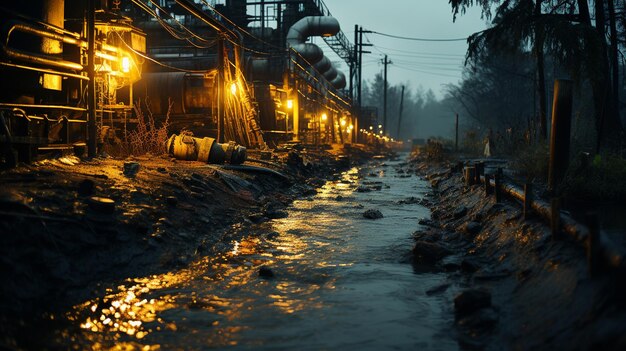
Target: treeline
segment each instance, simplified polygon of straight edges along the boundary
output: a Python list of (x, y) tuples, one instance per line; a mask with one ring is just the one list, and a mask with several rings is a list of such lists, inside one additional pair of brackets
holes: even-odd
[[(413, 87), (408, 83), (403, 84), (388, 85), (387, 98), (387, 130), (385, 134), (400, 140), (405, 140), (416, 138), (426, 139), (431, 137), (448, 138), (452, 137), (454, 132), (455, 115), (454, 106), (448, 99), (439, 100), (431, 89), (426, 90), (421, 87)], [(384, 81), (381, 74), (377, 74), (372, 80), (364, 82), (363, 89), (363, 105), (377, 108), (379, 122), (383, 125), (384, 109), (384, 98), (383, 91)], [(400, 104), (402, 97), (402, 89), (404, 85), (404, 97), (402, 103), (402, 116), (400, 119)]]
[(479, 124), (499, 128), (524, 129), (529, 139), (543, 141), (548, 138), (553, 80), (557, 78), (568, 78), (575, 82), (575, 100), (573, 122), (574, 145), (593, 153), (621, 154), (625, 147), (622, 115), (624, 115), (623, 57), (620, 50), (624, 48), (626, 35), (625, 4), (623, 0), (522, 0), (502, 1), (450, 0), (455, 18), (471, 6), (481, 6), (483, 17), (493, 20), (490, 29), (472, 35), (468, 40), (465, 77), (460, 84), (448, 88), (448, 95), (460, 104), (467, 117)]

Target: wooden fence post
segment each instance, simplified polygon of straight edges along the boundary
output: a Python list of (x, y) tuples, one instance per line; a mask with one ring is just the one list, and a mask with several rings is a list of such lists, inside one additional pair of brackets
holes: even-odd
[(524, 191), (523, 212), (523, 218), (527, 220), (530, 216), (530, 212), (532, 208), (533, 195), (532, 190), (532, 183), (526, 183), (524, 186)]
[(553, 197), (551, 200), (551, 220), (550, 220), (552, 236), (553, 240), (557, 240), (560, 239), (560, 213), (561, 199), (558, 197)]

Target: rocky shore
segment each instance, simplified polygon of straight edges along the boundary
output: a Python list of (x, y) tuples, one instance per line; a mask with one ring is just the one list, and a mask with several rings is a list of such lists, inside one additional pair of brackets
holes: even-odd
[(429, 296), (454, 291), (453, 310), (460, 344), (463, 348), (495, 350), (509, 349), (522, 350), (622, 350), (626, 349), (626, 315), (623, 297), (625, 292), (622, 272), (607, 272), (591, 277), (583, 248), (570, 240), (553, 240), (549, 226), (538, 218), (523, 219), (521, 205), (509, 199), (497, 203), (494, 196), (486, 196), (482, 185), (465, 186), (461, 172), (453, 171), (453, 162), (429, 162), (425, 156), (415, 155), (409, 164), (413, 171), (429, 180), (433, 188), (433, 196), (423, 203), (431, 209), (432, 218), (420, 220), (420, 229), (414, 235), (413, 264), (419, 269), (435, 269), (450, 272), (449, 282), (426, 292)]

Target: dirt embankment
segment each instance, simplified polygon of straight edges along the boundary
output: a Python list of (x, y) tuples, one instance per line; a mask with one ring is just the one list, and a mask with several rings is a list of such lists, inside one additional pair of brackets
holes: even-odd
[(37, 318), (43, 312), (53, 312), (84, 300), (90, 295), (123, 278), (153, 274), (187, 264), (198, 255), (205, 253), (230, 232), (229, 228), (285, 215), (282, 209), (295, 198), (315, 194), (315, 188), (340, 171), (372, 154), (364, 149), (353, 148), (332, 152), (320, 150), (275, 152), (272, 161), (254, 161), (259, 155), (252, 154), (249, 161), (236, 169), (193, 162), (177, 161), (168, 157), (145, 157), (122, 160), (99, 158), (89, 161), (69, 157), (41, 162), (0, 173), (0, 285), (0, 328), (5, 346), (10, 345), (11, 335), (19, 331), (22, 322)]
[(486, 196), (482, 185), (464, 186), (461, 173), (451, 171), (452, 163), (430, 163), (417, 155), (411, 163), (415, 171), (430, 181), (434, 190), (432, 201), (426, 201), (432, 212), (432, 220), (421, 220), (422, 229), (415, 233), (414, 264), (419, 265), (431, 265), (450, 272), (450, 282), (427, 293), (433, 295), (440, 294), (450, 289), (459, 290), (453, 302), (458, 336), (462, 346), (468, 349), (571, 350), (626, 350), (626, 310), (623, 298), (626, 294), (623, 272), (607, 272), (591, 277), (588, 268), (584, 248), (569, 240), (553, 240), (548, 225), (538, 218), (524, 220), (520, 204), (508, 199), (496, 204), (494, 195)]

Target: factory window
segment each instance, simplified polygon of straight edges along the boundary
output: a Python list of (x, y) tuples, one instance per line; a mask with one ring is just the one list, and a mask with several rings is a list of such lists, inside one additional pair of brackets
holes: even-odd
[(299, 6), (298, 11), (300, 12), (304, 12), (305, 10), (304, 4), (302, 3), (300, 3)]

